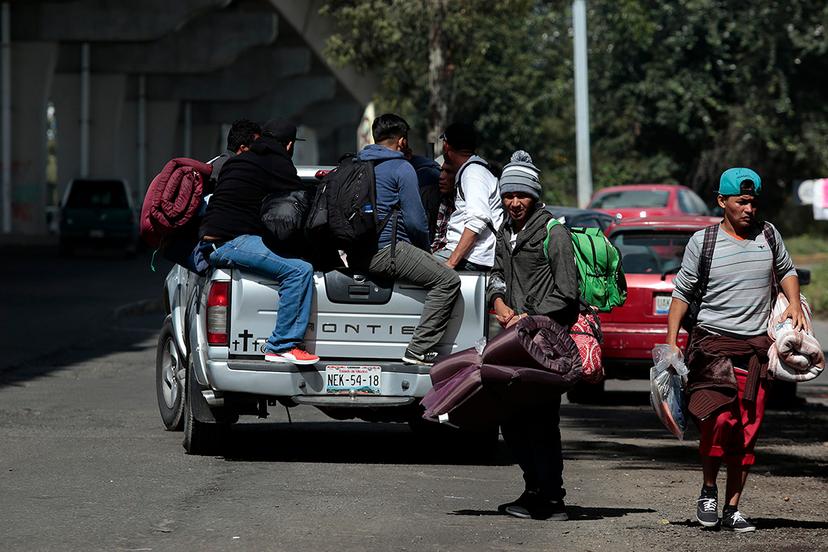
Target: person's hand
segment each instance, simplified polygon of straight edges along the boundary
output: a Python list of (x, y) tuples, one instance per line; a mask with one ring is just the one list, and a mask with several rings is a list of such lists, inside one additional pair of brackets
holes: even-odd
[(499, 298), (495, 300), (494, 308), (497, 321), (499, 322), (501, 326), (506, 327), (511, 321), (516, 319), (516, 312), (508, 306), (502, 299)]
[(453, 262), (450, 257), (449, 259), (446, 260), (444, 264), (450, 269), (453, 270), (455, 270), (457, 265), (457, 262)]
[(797, 302), (791, 302), (779, 318), (778, 322), (783, 322), (790, 317), (792, 325), (795, 330), (804, 330), (811, 331), (804, 313), (802, 310), (801, 305), (798, 300)]
[(513, 316), (506, 324), (505, 327), (508, 328), (517, 323), (520, 319), (528, 316), (528, 314), (524, 313), (522, 314)]

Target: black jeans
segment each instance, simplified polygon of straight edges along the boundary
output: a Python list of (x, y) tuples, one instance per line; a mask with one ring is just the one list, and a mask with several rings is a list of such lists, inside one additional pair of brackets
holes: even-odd
[(554, 500), (563, 499), (566, 493), (563, 487), (563, 463), (559, 423), (560, 395), (552, 394), (548, 401), (538, 406), (524, 406), (516, 405), (511, 407), (506, 419), (501, 425), (502, 433), (505, 441), (522, 470), (526, 489), (537, 491), (546, 498)]

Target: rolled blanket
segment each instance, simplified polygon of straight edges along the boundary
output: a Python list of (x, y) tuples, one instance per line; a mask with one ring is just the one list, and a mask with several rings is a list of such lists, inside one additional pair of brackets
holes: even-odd
[(791, 382), (799, 382), (808, 381), (817, 377), (825, 368), (825, 358), (822, 347), (814, 335), (812, 329), (810, 306), (804, 296), (800, 295), (803, 312), (806, 318), (806, 328), (798, 331), (794, 329), (790, 319), (781, 322), (777, 321), (789, 304), (784, 294), (780, 293), (771, 312), (768, 322), (768, 335), (774, 342), (770, 348), (768, 355), (769, 359), (768, 372), (774, 379)]

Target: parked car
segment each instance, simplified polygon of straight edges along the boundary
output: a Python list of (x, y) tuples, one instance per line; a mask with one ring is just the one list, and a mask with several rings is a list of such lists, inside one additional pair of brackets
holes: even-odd
[[(632, 379), (647, 378), (652, 364), (651, 351), (655, 345), (666, 342), (667, 319), (674, 287), (673, 280), (680, 267), (688, 241), (694, 233), (721, 220), (715, 217), (697, 216), (671, 216), (673, 217), (622, 219), (607, 230), (607, 237), (620, 252), (628, 289), (626, 303), (608, 313), (600, 313), (603, 334), (602, 353), (604, 370), (607, 378)], [(599, 398), (604, 388), (603, 381), (600, 385), (577, 385), (568, 395), (573, 402), (592, 402)], [(800, 283), (804, 285), (810, 282), (810, 271), (799, 268)], [(681, 328), (678, 337), (678, 346), (683, 349), (687, 342), (687, 333)], [(795, 384), (784, 391), (789, 396), (796, 396)]]
[(552, 215), (559, 219), (563, 219), (563, 223), (568, 227), (586, 227), (584, 228), (596, 227), (605, 232), (616, 220), (616, 217), (602, 211), (553, 205), (547, 205), (546, 208)]
[(114, 179), (75, 179), (69, 182), (60, 207), (59, 240), (61, 252), (65, 254), (71, 254), (79, 247), (87, 246), (92, 247), (106, 246), (123, 248), (126, 253), (134, 253), (138, 243), (138, 229), (136, 212), (128, 185), (124, 180)]
[[(161, 417), (167, 430), (184, 430), (184, 447), (189, 454), (211, 453), (222, 440), (222, 433), (242, 415), (266, 416), (270, 406), (312, 405), (334, 419), (360, 418), (367, 421), (410, 422), (413, 427), (423, 427), (419, 401), (431, 387), (429, 367), (406, 365), (400, 360), (421, 316), (426, 289), (399, 282), (385, 281), (345, 268), (315, 272), (315, 300), (304, 344), (322, 359), (312, 367), (269, 363), (264, 360), (263, 346), (272, 329), (278, 310), (278, 284), (236, 268), (216, 269), (204, 277), (175, 264), (165, 280), (164, 299), (167, 313), (158, 342), (156, 361), (156, 392)], [(460, 272), (461, 294), (455, 305), (448, 328), (437, 350), (446, 354), (474, 346), (494, 320), (485, 309), (486, 274), (481, 272)], [(324, 167), (299, 167), (299, 177), (311, 183), (324, 173)], [(473, 437), (480, 444), (488, 443), (488, 436), (497, 437), (497, 428)]]
[(595, 193), (589, 203), (588, 208), (603, 211), (621, 218), (645, 218), (660, 216), (671, 216), (692, 215), (707, 216), (711, 214), (703, 200), (694, 192), (685, 186), (664, 184), (636, 184), (612, 186), (602, 189)]

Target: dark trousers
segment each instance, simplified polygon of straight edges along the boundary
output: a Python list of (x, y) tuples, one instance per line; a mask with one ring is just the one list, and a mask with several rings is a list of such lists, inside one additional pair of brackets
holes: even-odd
[(563, 487), (563, 463), (559, 423), (560, 395), (554, 394), (543, 405), (527, 407), (517, 405), (512, 407), (506, 419), (501, 425), (502, 434), (507, 445), (523, 471), (526, 490), (538, 491), (546, 498), (554, 500), (562, 500), (566, 493)]
[(429, 253), (407, 242), (397, 242), (393, 257), (389, 245), (375, 254), (370, 261), (369, 269), (370, 273), (385, 276), (424, 287), (427, 291), (426, 299), (419, 323), (410, 341), (408, 348), (413, 352), (419, 354), (428, 352), (438, 344), (445, 332), (455, 303), (460, 292), (461, 282), (458, 275), (437, 260)]

